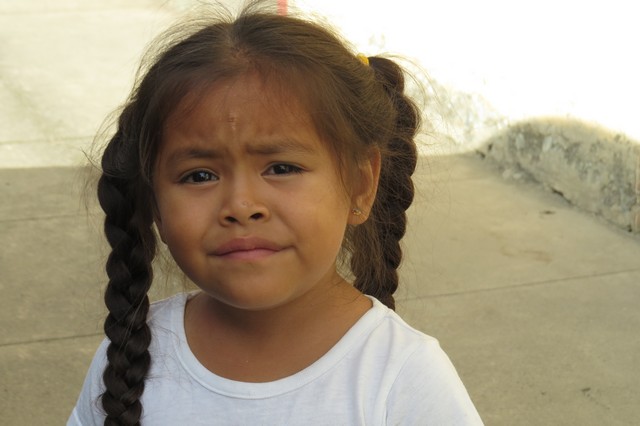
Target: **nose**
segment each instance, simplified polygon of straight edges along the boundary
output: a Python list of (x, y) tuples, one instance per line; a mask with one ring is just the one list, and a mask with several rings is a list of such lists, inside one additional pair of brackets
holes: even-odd
[(253, 222), (264, 221), (269, 217), (269, 211), (264, 201), (260, 199), (256, 186), (247, 180), (237, 181), (227, 187), (228, 192), (226, 198), (220, 210), (220, 220), (222, 225), (240, 224), (245, 225)]

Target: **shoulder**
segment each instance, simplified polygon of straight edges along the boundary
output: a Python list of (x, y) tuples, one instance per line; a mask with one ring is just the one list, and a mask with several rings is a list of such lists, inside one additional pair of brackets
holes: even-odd
[(386, 405), (387, 424), (424, 424), (425, 419), (429, 419), (431, 424), (468, 425), (481, 425), (482, 422), (455, 368), (437, 340), (411, 327), (394, 312), (383, 307), (383, 316), (371, 337), (381, 340), (378, 349), (386, 352), (387, 365), (386, 372), (389, 383)]
[(454, 367), (448, 357), (436, 342), (436, 345), (427, 345), (418, 347), (407, 359), (396, 377), (388, 396), (387, 407), (388, 424), (420, 424), (420, 419), (430, 419), (432, 424), (467, 425), (481, 425), (482, 423), (466, 389)]
[(408, 324), (395, 312), (385, 306), (380, 302), (374, 299), (374, 304), (372, 310), (375, 314), (375, 326), (372, 330), (368, 338), (368, 342), (380, 345), (380, 350), (388, 351), (387, 356), (397, 361), (401, 358), (406, 361), (418, 352), (427, 358), (434, 357), (439, 357), (442, 352), (438, 340), (412, 327)]

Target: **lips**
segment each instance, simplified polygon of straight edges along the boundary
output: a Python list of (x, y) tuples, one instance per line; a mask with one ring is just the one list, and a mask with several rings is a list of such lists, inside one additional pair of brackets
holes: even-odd
[(212, 254), (219, 257), (242, 259), (254, 259), (261, 258), (282, 250), (282, 246), (268, 240), (260, 238), (251, 237), (249, 238), (236, 238), (224, 243), (216, 248), (215, 249)]

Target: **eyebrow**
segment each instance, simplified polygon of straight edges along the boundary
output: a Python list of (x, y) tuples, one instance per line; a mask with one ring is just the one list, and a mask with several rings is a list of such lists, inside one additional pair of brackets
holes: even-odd
[(170, 157), (169, 162), (174, 163), (186, 160), (193, 159), (216, 159), (222, 157), (221, 153), (217, 150), (213, 149), (204, 149), (193, 147), (189, 147), (176, 150), (172, 152)]
[[(246, 151), (249, 155), (258, 156), (265, 156), (285, 153), (304, 154), (312, 154), (317, 151), (313, 148), (294, 139), (281, 139), (281, 140), (258, 143), (247, 146)], [(221, 149), (210, 148), (186, 147), (172, 151), (169, 161), (172, 163), (193, 159), (218, 159), (223, 158), (223, 153)]]

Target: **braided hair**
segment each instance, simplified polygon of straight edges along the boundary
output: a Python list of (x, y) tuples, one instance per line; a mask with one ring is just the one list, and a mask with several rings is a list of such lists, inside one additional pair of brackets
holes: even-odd
[(376, 78), (391, 101), (393, 126), (388, 135), (378, 148), (383, 151), (378, 190), (369, 219), (363, 224), (354, 228), (350, 234), (351, 269), (355, 279), (354, 286), (364, 293), (374, 296), (391, 309), (396, 309), (393, 294), (398, 286), (398, 269), (402, 259), (402, 251), (399, 243), (406, 231), (406, 211), (414, 199), (414, 186), (411, 177), (417, 165), (417, 151), (414, 139), (420, 122), (420, 115), (414, 103), (404, 95), (404, 76), (401, 68), (395, 62), (379, 57), (371, 57), (368, 62), (375, 72)]
[(366, 223), (348, 228), (343, 243), (344, 252), (349, 259), (355, 287), (394, 308), (393, 294), (398, 286), (398, 269), (402, 255), (399, 243), (406, 230), (406, 210), (412, 202), (414, 191), (411, 179), (417, 157), (414, 139), (420, 121), (417, 107), (405, 96), (403, 71), (394, 61), (380, 57), (370, 57), (366, 65), (331, 31), (312, 22), (259, 9), (254, 5), (247, 8), (235, 19), (221, 19), (192, 27), (188, 33), (174, 31), (171, 40), (161, 39), (161, 51), (142, 67), (138, 82), (120, 114), (114, 136), (110, 139), (102, 157), (102, 175), (98, 184), (98, 197), (105, 214), (104, 231), (112, 250), (105, 265), (109, 281), (104, 295), (109, 312), (103, 327), (110, 342), (107, 351), (107, 364), (103, 376), (105, 389), (100, 401), (106, 414), (105, 425), (138, 425), (142, 416), (141, 398), (151, 362), (149, 347), (152, 337), (147, 321), (149, 306), (148, 291), (153, 280), (152, 262), (156, 254), (157, 238), (154, 228), (155, 207), (152, 180), (155, 161), (162, 141), (165, 122), (177, 106), (189, 96), (196, 97), (221, 79), (237, 77), (254, 70), (273, 87), (294, 95), (310, 113), (314, 128), (335, 155), (346, 189), (357, 186), (357, 168), (375, 150), (381, 154), (381, 170), (377, 194)]

